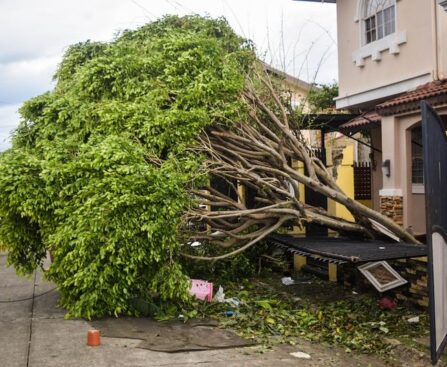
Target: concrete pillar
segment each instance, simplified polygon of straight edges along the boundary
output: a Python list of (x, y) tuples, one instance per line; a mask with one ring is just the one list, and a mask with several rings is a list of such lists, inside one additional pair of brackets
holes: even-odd
[(302, 268), (307, 264), (307, 260), (306, 256), (298, 255), (299, 254), (294, 254), (294, 270), (297, 271), (301, 271)]
[(381, 169), (383, 164), (386, 160), (390, 160), (390, 176), (382, 174), (383, 186), (379, 192), (380, 198), (380, 211), (392, 219), (398, 224), (403, 225), (403, 207), (402, 172), (407, 171), (405, 166), (403, 170), (402, 164), (406, 164), (406, 159), (401, 154), (401, 144), (407, 143), (402, 140), (399, 130), (399, 120), (393, 116), (387, 116), (382, 118), (382, 162), (378, 162), (377, 169)]
[(333, 282), (337, 282), (337, 264), (333, 263), (328, 263), (328, 269), (329, 277), (329, 281)]

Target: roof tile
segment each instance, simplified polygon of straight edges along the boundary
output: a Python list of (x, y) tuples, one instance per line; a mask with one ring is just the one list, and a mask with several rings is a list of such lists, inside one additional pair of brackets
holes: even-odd
[(397, 97), (384, 102), (376, 106), (376, 112), (383, 116), (419, 109), (419, 102), (423, 100), (428, 100), (433, 105), (447, 103), (447, 79), (443, 79), (443, 80), (427, 83), (418, 87), (414, 90), (403, 94)]

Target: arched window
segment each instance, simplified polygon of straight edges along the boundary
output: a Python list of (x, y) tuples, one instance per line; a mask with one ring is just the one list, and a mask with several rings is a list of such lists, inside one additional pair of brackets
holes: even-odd
[(363, 14), (365, 42), (367, 44), (382, 38), (395, 32), (396, 29), (395, 0), (366, 0), (364, 3)]

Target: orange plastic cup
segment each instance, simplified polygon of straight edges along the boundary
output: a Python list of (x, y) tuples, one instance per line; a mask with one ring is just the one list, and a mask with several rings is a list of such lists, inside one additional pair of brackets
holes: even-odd
[(87, 336), (87, 345), (90, 346), (94, 347), (95, 346), (99, 346), (100, 344), (100, 331), (98, 330), (89, 330)]

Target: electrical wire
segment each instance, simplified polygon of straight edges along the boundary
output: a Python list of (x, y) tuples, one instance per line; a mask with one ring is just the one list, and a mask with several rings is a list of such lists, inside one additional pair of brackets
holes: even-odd
[(27, 352), (27, 360), (26, 367), (29, 367), (30, 358), (31, 346), (33, 331), (34, 308), (35, 298), (36, 298), (35, 293), (36, 285), (37, 273), (38, 272), (34, 271), (33, 290), (32, 300), (31, 307), (31, 313), (29, 331), (29, 336)]
[(31, 297), (21, 299), (11, 300), (0, 300), (0, 304), (9, 303), (13, 303), (26, 301), (35, 299), (36, 298), (40, 297), (49, 293), (55, 290), (57, 288), (55, 287), (47, 291), (37, 295), (34, 295)]

